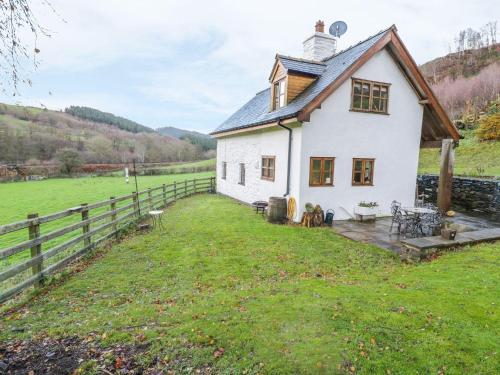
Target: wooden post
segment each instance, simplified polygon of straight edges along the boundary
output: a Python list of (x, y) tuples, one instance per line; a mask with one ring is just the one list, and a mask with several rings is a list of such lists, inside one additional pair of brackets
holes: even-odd
[(162, 190), (163, 202), (163, 206), (165, 207), (167, 206), (166, 189), (166, 185), (164, 184), (162, 184)]
[(197, 180), (195, 179), (193, 179), (193, 184), (194, 186), (193, 193), (197, 193)]
[[(30, 224), (28, 228), (29, 232), (29, 240), (35, 239), (40, 237), (40, 225), (37, 220), (33, 220)], [(31, 258), (38, 257), (41, 253), (41, 244), (31, 247)], [(41, 262), (32, 266), (32, 275), (36, 275), (42, 272), (43, 267), (42, 260)], [(30, 214), (26, 217), (29, 219), (37, 219), (39, 214), (35, 213), (36, 214)], [(35, 287), (39, 287), (43, 285), (43, 280), (39, 279), (35, 284)]]
[(440, 175), (438, 185), (437, 203), (439, 208), (442, 212), (448, 212), (451, 208), (452, 182), (453, 178), (454, 157), (453, 139), (443, 139), (442, 143), (440, 165)]
[[(82, 207), (81, 216), (82, 221), (88, 220), (89, 216), (89, 210), (85, 207), (89, 204), (85, 203), (82, 203), (81, 206)], [(90, 225), (88, 224), (86, 224), (82, 226), (83, 234), (84, 234), (88, 233), (90, 229)], [(91, 241), (91, 239), (92, 238), (88, 237), (84, 239), (84, 245), (85, 247), (89, 245), (90, 245)]]
[(211, 189), (210, 193), (215, 193), (215, 177), (211, 177), (211, 183), (210, 181), (211, 186), (210, 189)]
[(176, 182), (175, 180), (173, 184), (174, 186), (174, 201), (178, 200), (177, 199), (177, 189)]
[(152, 197), (152, 193), (151, 188), (148, 188), (148, 198), (149, 210), (151, 211), (153, 210)]
[(137, 218), (140, 218), (140, 213), (138, 199), (138, 195), (136, 191), (132, 192), (133, 196), (132, 195), (133, 203), (133, 209)]
[(187, 180), (184, 180), (184, 197), (188, 196), (187, 195)]
[[(112, 213), (111, 218), (112, 225), (112, 229), (115, 234), (115, 238), (118, 238), (117, 227), (116, 220), (117, 216), (116, 213)], [(111, 202), (110, 207), (112, 212), (116, 210), (116, 204), (115, 197), (110, 197)]]

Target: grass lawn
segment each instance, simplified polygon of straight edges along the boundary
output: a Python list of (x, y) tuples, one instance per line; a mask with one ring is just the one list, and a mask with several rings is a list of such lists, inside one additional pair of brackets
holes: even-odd
[[(50, 179), (38, 181), (7, 183), (0, 184), (0, 225), (20, 220), (26, 219), (26, 215), (35, 211), (41, 215), (52, 213), (72, 207), (77, 206), (82, 203), (93, 203), (107, 199), (111, 196), (123, 196), (135, 191), (134, 179), (130, 177), (130, 183), (126, 184), (124, 177), (85, 177), (81, 178), (70, 178)], [(140, 191), (162, 185), (194, 178), (204, 178), (214, 176), (214, 172), (203, 172), (201, 173), (185, 174), (158, 176), (138, 176), (138, 186)]]
[[(294, 373), (427, 374), (498, 373), (498, 350), (499, 244), (486, 244), (447, 254), (432, 262), (406, 266), (389, 253), (374, 246), (353, 242), (337, 235), (328, 229), (312, 229), (268, 224), (249, 208), (224, 197), (202, 195), (176, 202), (166, 213), (166, 229), (132, 237), (112, 247), (88, 267), (45, 294), (41, 294), (17, 312), (6, 315), (0, 321), (0, 340), (57, 337), (97, 335), (104, 345), (133, 343), (150, 345), (139, 361), (146, 365), (154, 357), (162, 359), (155, 366), (189, 373), (208, 365), (215, 373)], [(92, 363), (82, 363), (91, 372)]]
[[(460, 140), (459, 147), (455, 149), (455, 167), (454, 172), (456, 175), (477, 176), (500, 176), (500, 163), (497, 161), (500, 160), (500, 141), (480, 142), (475, 138), (473, 130), (465, 131), (461, 130), (461, 134), (466, 138)], [(440, 149), (421, 149), (419, 161), (419, 173), (424, 174), (439, 174), (440, 156)]]

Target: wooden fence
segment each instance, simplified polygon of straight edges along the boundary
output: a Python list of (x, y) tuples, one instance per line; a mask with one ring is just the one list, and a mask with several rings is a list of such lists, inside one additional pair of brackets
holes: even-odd
[[(30, 286), (38, 287), (43, 285), (44, 279), (84, 255), (107, 239), (118, 237), (120, 230), (148, 215), (148, 211), (166, 206), (170, 203), (196, 193), (215, 192), (215, 177), (187, 180), (157, 187), (119, 197), (112, 197), (108, 200), (92, 204), (84, 203), (78, 206), (59, 212), (43, 216), (34, 213), (28, 215), (26, 220), (6, 225), (0, 226), (0, 240), (5, 236), (17, 232), (24, 231), (29, 239), (4, 248), (0, 244), (0, 260), (5, 264), (0, 264), (0, 303), (6, 301)], [(49, 233), (44, 234), (42, 226), (46, 226), (50, 223)], [(72, 217), (74, 221), (68, 225), (68, 219)], [(11, 284), (6, 288), (1, 284)], [(13, 236), (18, 239), (23, 237)]]

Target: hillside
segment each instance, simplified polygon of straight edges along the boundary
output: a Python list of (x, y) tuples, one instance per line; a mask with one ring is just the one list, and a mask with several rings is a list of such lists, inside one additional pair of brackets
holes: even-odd
[(188, 142), (153, 132), (144, 132), (134, 133), (109, 124), (82, 119), (63, 112), (52, 111), (39, 108), (0, 104), (0, 162), (18, 164), (29, 162), (30, 164), (57, 161), (59, 153), (63, 150), (71, 150), (77, 153), (82, 162), (89, 163), (118, 163), (129, 161), (134, 158), (141, 162), (167, 162), (196, 160), (202, 158), (203, 154), (200, 148), (193, 145)]
[(216, 140), (212, 139), (209, 135), (194, 131), (185, 130), (170, 126), (157, 128), (156, 131), (163, 135), (166, 135), (191, 142), (191, 143), (196, 145), (200, 145), (204, 151), (216, 149)]
[(65, 112), (71, 115), (82, 119), (110, 125), (117, 127), (120, 129), (135, 133), (144, 132), (153, 132), (155, 131), (151, 128), (144, 126), (133, 121), (107, 112), (103, 112), (99, 110), (89, 107), (71, 106), (67, 108), (66, 107)]

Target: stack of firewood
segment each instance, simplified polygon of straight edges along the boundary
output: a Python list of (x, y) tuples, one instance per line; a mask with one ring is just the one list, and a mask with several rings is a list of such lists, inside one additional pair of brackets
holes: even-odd
[(306, 203), (306, 210), (303, 214), (301, 222), (302, 226), (311, 227), (319, 227), (323, 225), (324, 221), (324, 212), (321, 207), (317, 204), (314, 208), (311, 203)]

